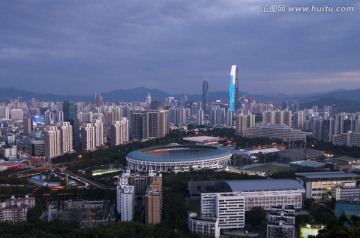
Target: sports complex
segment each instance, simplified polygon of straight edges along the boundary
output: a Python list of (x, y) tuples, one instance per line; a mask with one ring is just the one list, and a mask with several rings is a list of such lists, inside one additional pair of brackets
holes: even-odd
[(141, 171), (145, 171), (154, 170), (160, 172), (169, 172), (188, 171), (191, 169), (210, 169), (219, 168), (230, 163), (232, 152), (226, 148), (222, 147), (205, 145), (170, 145), (168, 146), (162, 146), (150, 147), (134, 151), (129, 153), (126, 158), (129, 167), (134, 170)]

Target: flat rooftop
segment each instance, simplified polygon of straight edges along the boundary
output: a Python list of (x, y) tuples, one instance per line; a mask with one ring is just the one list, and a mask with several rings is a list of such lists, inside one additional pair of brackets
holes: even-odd
[(183, 140), (188, 141), (190, 141), (200, 143), (204, 143), (217, 142), (221, 140), (223, 140), (223, 138), (218, 137), (202, 136), (196, 136), (194, 137), (184, 137)]
[(359, 178), (360, 176), (356, 174), (343, 172), (311, 172), (307, 173), (295, 173), (295, 175), (299, 177), (303, 177), (309, 179), (326, 179), (345, 178)]
[(237, 180), (225, 181), (225, 182), (229, 187), (232, 192), (238, 192), (257, 191), (261, 191), (282, 190), (300, 190), (304, 192), (305, 192), (304, 188), (299, 181), (295, 180), (287, 179), (259, 179), (257, 180)]

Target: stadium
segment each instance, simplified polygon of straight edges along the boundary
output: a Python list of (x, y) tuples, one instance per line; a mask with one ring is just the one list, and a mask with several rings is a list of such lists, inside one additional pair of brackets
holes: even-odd
[(126, 158), (129, 167), (134, 170), (141, 171), (145, 171), (154, 170), (160, 172), (171, 172), (188, 171), (191, 169), (210, 169), (219, 168), (230, 163), (232, 153), (226, 148), (214, 146), (202, 145), (172, 145), (168, 146), (162, 146), (150, 147), (134, 151), (129, 153)]

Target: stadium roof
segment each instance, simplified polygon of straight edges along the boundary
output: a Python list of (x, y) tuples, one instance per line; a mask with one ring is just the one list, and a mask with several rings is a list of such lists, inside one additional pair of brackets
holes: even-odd
[(296, 176), (303, 177), (309, 179), (323, 179), (342, 178), (356, 178), (360, 177), (359, 175), (351, 173), (340, 172), (336, 171), (338, 172), (319, 172), (301, 173), (295, 173)]
[[(226, 148), (222, 147), (202, 145), (178, 145), (176, 146), (161, 146), (151, 147), (143, 149), (133, 151), (127, 154), (127, 158), (140, 161), (149, 162), (159, 162), (164, 163), (179, 162), (196, 161), (200, 161), (205, 160), (214, 159), (226, 156), (231, 156), (232, 154), (230, 150)], [(200, 153), (193, 153), (183, 154), (179, 153), (179, 154), (174, 153), (173, 155), (167, 155), (147, 154), (143, 152), (153, 150), (159, 150), (164, 149), (164, 150), (173, 148), (176, 149), (184, 148), (185, 151), (188, 148), (206, 147), (210, 150)]]
[(232, 192), (236, 192), (257, 191), (261, 191), (282, 190), (296, 190), (296, 189), (305, 191), (303, 187), (300, 182), (296, 180), (286, 179), (261, 179), (257, 180), (239, 180), (225, 181), (225, 183), (227, 183), (230, 188)]

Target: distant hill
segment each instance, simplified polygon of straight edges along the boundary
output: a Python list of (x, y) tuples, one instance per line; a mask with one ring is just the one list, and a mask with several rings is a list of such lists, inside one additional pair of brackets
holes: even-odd
[(92, 96), (82, 96), (70, 95), (70, 96), (51, 94), (43, 94), (31, 92), (24, 90), (13, 88), (0, 88), (0, 101), (5, 101), (19, 97), (21, 97), (26, 101), (31, 100), (31, 98), (34, 98), (39, 101), (63, 101), (67, 100), (72, 101), (88, 101), (92, 100)]
[[(302, 104), (307, 105), (304, 103), (314, 103), (329, 102), (330, 98), (335, 99), (360, 102), (360, 89), (354, 90), (340, 90), (324, 93), (298, 94), (290, 95), (281, 94), (275, 95), (265, 95), (251, 94), (244, 92), (239, 92), (240, 97), (245, 95), (249, 98), (255, 99), (258, 102), (275, 103), (279, 103), (283, 100), (302, 103)], [(184, 94), (171, 94), (158, 89), (151, 89), (143, 87), (137, 87), (139, 88), (127, 89), (119, 89), (108, 92), (101, 93), (105, 101), (111, 102), (122, 101), (144, 101), (148, 93), (150, 93), (153, 100), (163, 100), (168, 97), (172, 96), (178, 99), (183, 99)], [(13, 88), (0, 88), (0, 101), (5, 101), (19, 97), (23, 97), (23, 99), (27, 101), (33, 98), (37, 99), (39, 101), (63, 101), (67, 100), (72, 101), (84, 101), (88, 102), (93, 101), (93, 95), (87, 95), (83, 96), (75, 95), (62, 95), (43, 93), (36, 93), (24, 90)], [(213, 92), (209, 92), (209, 99), (213, 101), (218, 99), (223, 100), (228, 100), (229, 95), (228, 91), (215, 91)], [(202, 94), (185, 94), (190, 100), (198, 101), (202, 101)], [(317, 101), (321, 99), (325, 99), (318, 102)], [(360, 111), (360, 109), (356, 110)]]
[(301, 104), (301, 107), (302, 109), (307, 108), (312, 108), (312, 106), (316, 105), (320, 108), (322, 108), (327, 105), (329, 106), (335, 103), (338, 109), (338, 112), (359, 112), (360, 110), (360, 101), (354, 101), (346, 100), (335, 98), (328, 97), (324, 97), (314, 101), (308, 102)]

